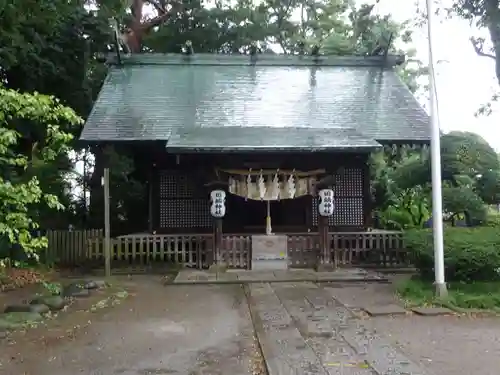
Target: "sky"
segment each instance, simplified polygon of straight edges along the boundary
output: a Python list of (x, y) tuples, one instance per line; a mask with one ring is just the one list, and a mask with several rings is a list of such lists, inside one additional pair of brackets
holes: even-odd
[[(432, 36), (434, 61), (445, 60), (446, 62), (438, 64), (435, 69), (436, 73), (436, 87), (438, 94), (439, 115), (441, 129), (446, 132), (454, 130), (476, 132), (484, 138), (500, 153), (500, 104), (493, 105), (493, 113), (489, 116), (475, 117), (474, 113), (483, 104), (488, 102), (494, 92), (500, 90), (495, 75), (495, 64), (493, 59), (477, 56), (469, 40), (471, 36), (487, 36), (484, 30), (475, 30), (466, 21), (458, 19), (445, 20), (434, 17), (435, 21), (432, 25)], [(380, 0), (375, 9), (378, 13), (385, 14), (390, 13), (397, 21), (403, 21), (415, 17), (415, 6), (412, 0)], [(415, 47), (417, 51), (417, 57), (426, 63), (428, 59), (428, 50), (427, 27), (414, 33)], [(425, 6), (425, 1), (420, 0), (420, 6)], [(424, 99), (423, 105), (428, 106)]]

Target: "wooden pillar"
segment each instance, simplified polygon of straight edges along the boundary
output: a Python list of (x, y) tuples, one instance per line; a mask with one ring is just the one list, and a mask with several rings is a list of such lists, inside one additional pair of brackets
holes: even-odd
[(150, 167), (148, 177), (148, 229), (149, 233), (153, 233), (153, 167), (151, 164)]
[(364, 229), (373, 227), (372, 212), (372, 206), (371, 183), (371, 174), (370, 167), (368, 161), (367, 157), (362, 168), (362, 172), (363, 174), (362, 178), (363, 188), (363, 203)]
[(111, 251), (110, 228), (110, 205), (109, 172), (109, 168), (104, 168), (103, 178), (104, 200), (104, 247), (105, 269), (105, 276), (107, 277), (111, 276)]
[(326, 271), (333, 270), (334, 266), (333, 260), (331, 254), (329, 237), (329, 230), (328, 217), (324, 216), (319, 216), (318, 219), (319, 250), (319, 255), (317, 259), (317, 271)]
[(222, 218), (214, 218), (213, 231), (213, 255), (212, 264), (219, 265), (222, 263), (221, 255), (222, 239)]

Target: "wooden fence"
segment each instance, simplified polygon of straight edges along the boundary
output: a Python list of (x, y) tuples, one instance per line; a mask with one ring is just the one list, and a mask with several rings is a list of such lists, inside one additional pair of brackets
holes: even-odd
[[(111, 239), (111, 261), (118, 264), (138, 264), (142, 265), (157, 262), (163, 262), (182, 265), (189, 267), (193, 267), (202, 268), (207, 258), (207, 254), (211, 252), (212, 246), (212, 235), (130, 235)], [(90, 239), (88, 246), (88, 258), (94, 261), (98, 260), (104, 262), (104, 237)]]
[(230, 268), (251, 269), (251, 235), (241, 235), (223, 234), (222, 238), (221, 255), (222, 261)]
[(331, 240), (332, 258), (337, 266), (355, 265), (381, 267), (402, 267), (409, 266), (411, 262), (410, 258), (404, 244), (404, 236), (402, 232), (394, 231), (376, 231), (372, 232), (340, 232), (331, 234)]
[[(111, 239), (111, 261), (115, 267), (123, 264), (142, 265), (161, 262), (196, 268), (207, 268), (214, 262), (213, 239), (212, 234), (189, 234), (167, 235), (136, 234)], [(403, 233), (399, 232), (344, 232), (330, 233), (331, 260), (338, 266), (354, 266), (401, 267), (410, 265), (410, 260), (404, 246)], [(104, 264), (104, 239), (102, 230), (83, 230), (81, 231), (47, 231), (49, 246), (44, 259), (62, 265)], [(287, 244), (289, 264), (290, 268), (311, 268), (317, 266), (319, 250), (319, 237), (317, 233), (301, 233), (297, 234), (289, 234)], [(222, 261), (230, 268), (251, 269), (252, 247), (251, 234), (223, 234), (220, 253)]]
[(314, 268), (317, 264), (319, 248), (319, 235), (316, 233), (304, 233), (302, 234), (291, 234), (287, 236), (287, 251), (289, 267), (294, 268)]
[(67, 230), (48, 230), (44, 233), (39, 233), (39, 235), (46, 235), (48, 242), (48, 247), (41, 255), (42, 261), (46, 263), (55, 263), (61, 265), (75, 265), (88, 261), (88, 247), (89, 241), (103, 237), (103, 229), (88, 229), (86, 230), (75, 230), (71, 231)]

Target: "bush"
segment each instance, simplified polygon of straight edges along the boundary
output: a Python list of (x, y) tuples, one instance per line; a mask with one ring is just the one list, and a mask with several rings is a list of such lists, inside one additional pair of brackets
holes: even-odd
[[(497, 228), (478, 227), (474, 228), (444, 228), (444, 248), (445, 274), (447, 281), (471, 282), (476, 281), (500, 281), (500, 232)], [(413, 230), (405, 233), (406, 246), (411, 253), (416, 267), (418, 268), (423, 279), (430, 280), (434, 279), (434, 251), (432, 230)]]
[(486, 219), (483, 226), (500, 228), (500, 212), (495, 208), (496, 209), (488, 208)]

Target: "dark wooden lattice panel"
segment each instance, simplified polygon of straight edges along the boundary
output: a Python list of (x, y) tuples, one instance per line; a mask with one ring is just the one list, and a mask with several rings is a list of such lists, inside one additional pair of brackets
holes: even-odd
[(189, 176), (184, 174), (180, 174), (174, 171), (165, 170), (160, 172), (159, 177), (159, 190), (161, 198), (189, 198), (194, 196), (196, 187), (194, 182)]
[(343, 172), (336, 175), (335, 178), (335, 183), (336, 181), (334, 192), (336, 197), (345, 196), (363, 196), (363, 173), (362, 169), (358, 168), (346, 168)]
[[(333, 215), (328, 220), (330, 226), (364, 226), (363, 203), (363, 197), (340, 197), (335, 199), (335, 209)], [(314, 197), (312, 204), (312, 218), (313, 226), (317, 226), (319, 214), (318, 211), (318, 198)]]
[(212, 225), (212, 218), (210, 214), (210, 203), (208, 200), (198, 199), (188, 199), (180, 200), (170, 199), (166, 200), (160, 200), (160, 228), (195, 228), (208, 227)]
[(336, 201), (335, 210), (334, 216), (329, 219), (333, 219), (333, 223), (330, 223), (330, 225), (341, 226), (364, 226), (363, 203), (363, 197), (344, 197)]

